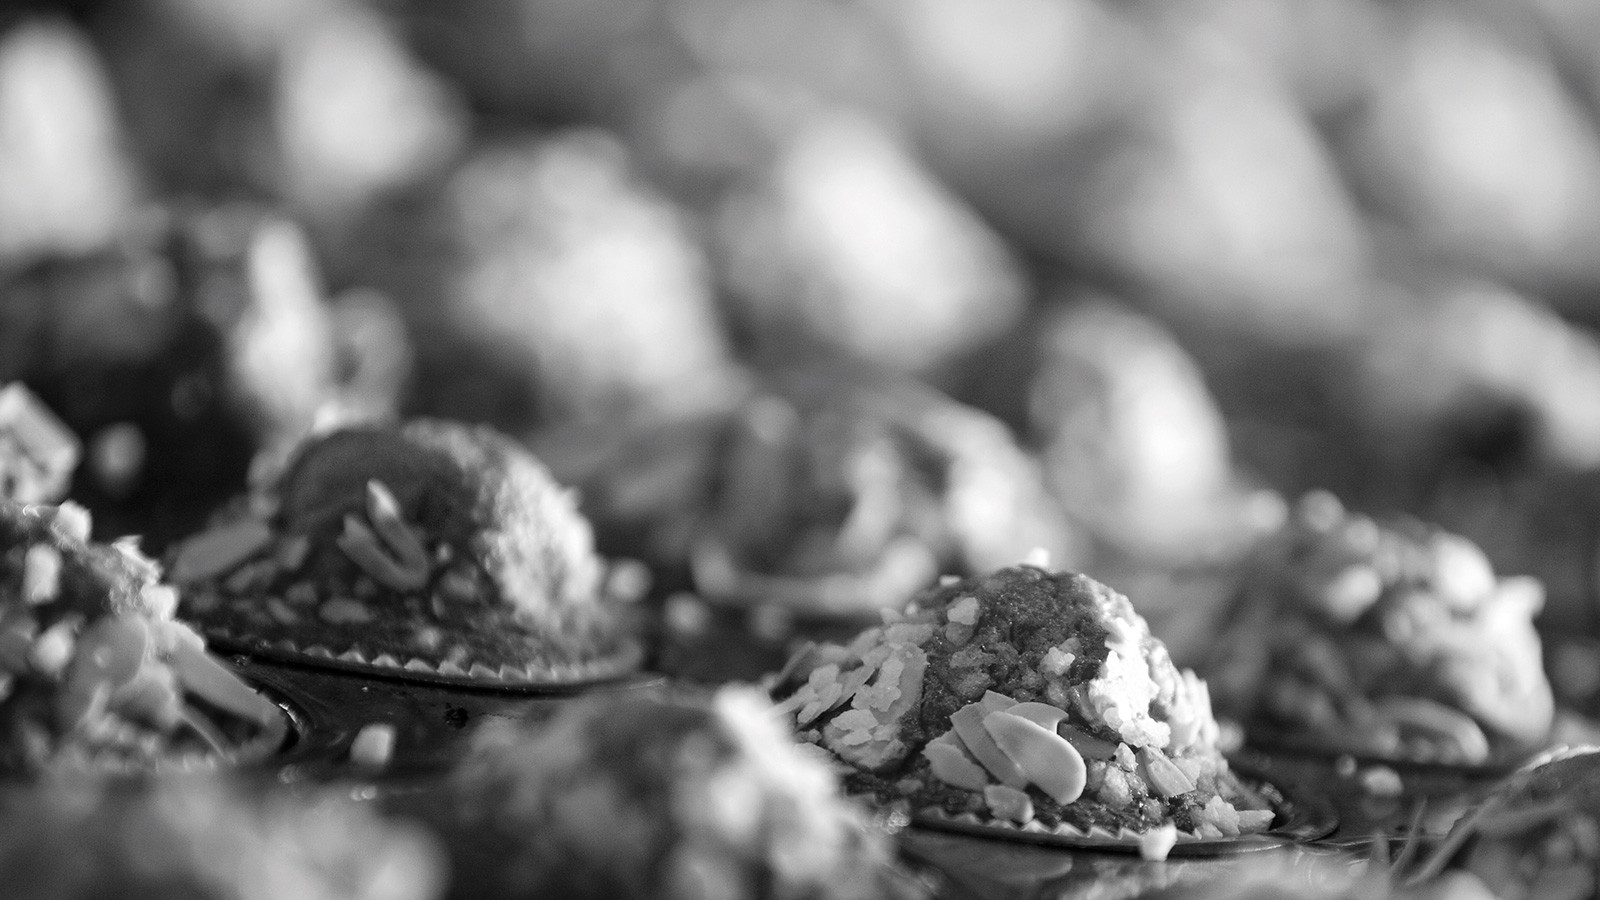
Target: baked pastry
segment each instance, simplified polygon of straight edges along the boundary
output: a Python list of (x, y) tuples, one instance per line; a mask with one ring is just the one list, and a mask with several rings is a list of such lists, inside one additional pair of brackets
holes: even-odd
[[(896, 866), (889, 836), (869, 824), (866, 812), (840, 797), (836, 778), (822, 760), (806, 755), (784, 731), (768, 702), (751, 688), (725, 688), (713, 696), (682, 693), (592, 694), (570, 704), (544, 725), (502, 723), (481, 731), (451, 780), (455, 821), (444, 832), (452, 835), (458, 896), (555, 896), (592, 898), (911, 898), (927, 892)], [(472, 865), (481, 857), (494, 865)]]
[(144, 770), (249, 759), (274, 753), (282, 747), (289, 727), (284, 710), (252, 689), (207, 652), (200, 636), (172, 616), (178, 600), (174, 588), (160, 581), (158, 566), (129, 541), (108, 545), (88, 542), (89, 514), (75, 506), (24, 505), (0, 499), (0, 769), (17, 774), (51, 769)]
[(333, 251), (335, 272), (394, 296), (416, 340), (418, 373), (411, 411), (490, 423), (514, 435), (550, 422), (598, 419), (627, 411), (678, 412), (695, 409), (735, 367), (723, 333), (707, 263), (684, 215), (638, 173), (628, 150), (614, 135), (596, 128), (570, 128), (546, 135), (524, 134), (480, 146), (438, 183), (397, 197), (351, 234), (349, 246)]
[(771, 359), (792, 359), (818, 353), (868, 361), (896, 371), (928, 375), (979, 349), (1020, 319), (1028, 300), (1028, 286), (1020, 263), (980, 216), (922, 166), (920, 159), (883, 124), (858, 115), (815, 115), (784, 142), (771, 163), (741, 180), (719, 200), (713, 217), (734, 325), (758, 354)]
[(429, 900), (439, 896), (445, 879), (436, 843), (417, 828), (377, 818), (369, 807), (333, 793), (309, 793), (237, 783), (209, 774), (140, 779), (72, 779), (0, 792), (0, 870), (5, 873), (8, 895), (33, 898), (191, 898), (195, 900), (261, 900), (290, 897), (312, 900)]
[[(372, 377), (373, 348), (346, 346), (345, 322), (326, 301), (307, 234), (292, 221), (247, 203), (211, 207), (152, 208), (121, 230), (114, 245), (80, 256), (54, 256), (0, 282), (0, 381), (23, 380), (82, 440), (84, 465), (72, 485), (71, 499), (86, 506), (111, 534), (140, 534), (154, 551), (201, 526), (210, 511), (243, 488), (256, 453), (292, 445), (319, 421), (348, 414), (350, 406), (381, 407), (384, 393), (392, 403), (401, 386)], [(352, 385), (347, 371), (364, 381)]]
[(635, 544), (618, 548), (668, 570), (688, 563), (694, 590), (711, 601), (748, 607), (773, 606), (804, 616), (844, 618), (876, 615), (877, 609), (899, 606), (943, 572), (983, 572), (1041, 547), (1060, 562), (1079, 554), (1079, 538), (1044, 488), (1037, 465), (1015, 443), (1003, 424), (913, 380), (839, 364), (781, 370), (729, 411), (686, 422), (651, 423), (617, 439), (620, 450), (603, 449), (583, 458), (580, 443), (564, 454), (557, 471), (571, 469), (603, 536), (634, 536)]
[(489, 428), (420, 418), (398, 426), (353, 426), (307, 439), (280, 475), (206, 530), (181, 543), (172, 557), (172, 578), (188, 587), (183, 612), (208, 633), (251, 649), (328, 660), (369, 670), (496, 683), (564, 682), (623, 674), (638, 664), (639, 650), (624, 634), (615, 608), (602, 596), (604, 565), (593, 549), (590, 526), (577, 511), (572, 498), (523, 447)]
[(798, 653), (775, 681), (775, 692), (803, 738), (824, 747), (853, 769), (846, 785), (886, 803), (909, 802), (915, 815), (1065, 835), (1121, 837), (1153, 856), (1163, 856), (1173, 840), (1234, 836), (1268, 829), (1275, 816), (1270, 795), (1244, 785), (1220, 754), (1206, 686), (1190, 671), (1177, 669), (1126, 598), (1091, 578), (1022, 564), (976, 578), (952, 579), (919, 595), (883, 625), (864, 631), (848, 645), (820, 644)]
[(65, 16), (45, 13), (46, 8), (11, 6), (0, 21), (0, 130), (8, 136), (0, 152), (0, 170), (9, 173), (0, 187), (0, 269), (12, 269), (47, 255), (85, 253), (110, 241), (142, 190), (135, 166), (126, 153), (114, 89), (91, 40)]
[(1390, 758), (1480, 764), (1528, 750), (1546, 738), (1553, 724), (1554, 706), (1532, 620), (1543, 602), (1540, 582), (1526, 577), (1497, 577), (1480, 549), (1465, 539), (1413, 520), (1379, 521), (1346, 510), (1332, 494), (1314, 491), (1297, 502), (1288, 522), (1246, 564), (1229, 631), (1220, 640), (1208, 671), (1221, 710), (1239, 718), (1253, 737)]
[(1594, 897), (1600, 886), (1595, 867), (1600, 858), (1600, 781), (1595, 777), (1600, 765), (1600, 748), (1589, 746), (1559, 749), (1534, 760), (1493, 787), (1468, 810), (1412, 876), (1416, 882), (1461, 870), (1482, 880), (1488, 895), (1505, 900)]

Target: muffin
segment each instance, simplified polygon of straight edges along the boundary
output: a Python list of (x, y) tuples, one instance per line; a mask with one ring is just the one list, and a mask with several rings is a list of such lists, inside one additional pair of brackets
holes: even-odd
[(1150, 856), (1163, 857), (1174, 841), (1229, 837), (1268, 830), (1275, 816), (1272, 793), (1246, 786), (1220, 753), (1206, 686), (1190, 670), (1179, 671), (1126, 598), (1088, 577), (1022, 564), (970, 579), (952, 579), (922, 594), (847, 645), (823, 644), (799, 652), (775, 681), (775, 691), (802, 738), (826, 749), (852, 768), (846, 786), (885, 803), (906, 803), (924, 819), (1073, 837), (1118, 839)]
[(113, 245), (89, 254), (53, 256), (0, 281), (0, 380), (22, 380), (82, 439), (84, 467), (72, 484), (71, 499), (86, 506), (112, 534), (139, 533), (154, 551), (202, 526), (212, 509), (243, 489), (256, 453), (292, 445), (321, 420), (356, 406), (382, 407), (376, 396), (399, 394), (399, 382), (383, 383), (369, 364), (383, 352), (352, 339), (352, 324), (327, 302), (308, 236), (296, 223), (265, 208), (243, 204), (154, 207), (122, 229)]
[(395, 298), (415, 339), (418, 374), (411, 412), (485, 422), (513, 434), (553, 422), (592, 421), (636, 410), (665, 413), (692, 411), (734, 371), (734, 359), (722, 331), (708, 264), (688, 218), (640, 174), (628, 148), (609, 132), (589, 127), (513, 135), (479, 145), (441, 180), (395, 196), (330, 253), (331, 269), (341, 277), (379, 288)]
[(1028, 303), (1027, 279), (1003, 242), (975, 212), (924, 168), (916, 155), (882, 124), (858, 115), (816, 115), (785, 142), (773, 163), (743, 179), (719, 201), (712, 215), (733, 321), (757, 353), (768, 358), (791, 359), (819, 352), (872, 362), (900, 372), (930, 375), (986, 343), (1017, 321)]
[(749, 607), (769, 606), (811, 617), (860, 618), (903, 603), (943, 572), (983, 572), (1042, 547), (1060, 562), (1079, 553), (1078, 537), (1044, 488), (1037, 465), (1016, 444), (1003, 424), (913, 380), (841, 364), (781, 370), (729, 411), (689, 421), (647, 424), (586, 455), (575, 441), (561, 456), (557, 470), (572, 470), (604, 537), (619, 541), (616, 550), (647, 559), (666, 572), (687, 565), (695, 592), (714, 602)]
[(1468, 540), (1414, 520), (1379, 521), (1348, 511), (1330, 494), (1315, 491), (1298, 501), (1288, 522), (1247, 561), (1229, 628), (1208, 668), (1221, 709), (1243, 721), (1254, 739), (1397, 759), (1480, 765), (1528, 751), (1549, 735), (1554, 715), (1552, 692), (1542, 666), (1540, 641), (1531, 621), (1543, 604), (1541, 583), (1526, 577), (1497, 577), (1483, 553)]
[(144, 770), (252, 760), (278, 751), (288, 734), (285, 711), (247, 686), (228, 667), (207, 653), (201, 637), (174, 617), (176, 590), (160, 581), (160, 569), (129, 540), (108, 545), (88, 542), (89, 514), (75, 506), (24, 505), (0, 499), (0, 761), (0, 769), (21, 775), (56, 769)]
[(127, 153), (112, 84), (91, 39), (63, 15), (42, 14), (41, 4), (12, 4), (0, 13), (0, 133), (7, 135), (0, 149), (0, 169), (8, 173), (0, 183), (0, 270), (10, 270), (48, 255), (86, 253), (109, 243), (143, 191), (134, 164)]
[(47, 900), (116, 897), (144, 900), (181, 897), (190, 900), (266, 900), (291, 896), (311, 900), (429, 900), (439, 895), (444, 880), (437, 845), (414, 827), (379, 819), (366, 807), (334, 794), (266, 793), (260, 786), (231, 783), (215, 775), (183, 775), (148, 780), (86, 779), (36, 785), (0, 793), (0, 869), (11, 895)]
[(373, 671), (493, 683), (567, 682), (622, 674), (638, 664), (638, 649), (623, 633), (620, 618), (601, 590), (605, 567), (593, 550), (591, 530), (570, 497), (526, 449), (489, 428), (421, 418), (401, 425), (348, 427), (309, 438), (293, 455), (282, 472), (207, 529), (181, 543), (173, 555), (172, 577), (189, 588), (183, 611), (206, 632), (250, 650), (313, 658)]
[[(543, 726), (509, 724), (482, 731), (451, 780), (453, 850), (458, 878), (454, 896), (546, 896), (626, 898), (850, 898), (927, 896), (922, 886), (896, 867), (888, 835), (870, 825), (864, 812), (843, 799), (828, 765), (802, 751), (783, 730), (769, 703), (751, 689), (724, 689), (713, 696), (686, 693), (593, 695), (569, 705)], [(478, 858), (494, 860), (493, 866), (469, 865)]]
[(427, 177), (445, 165), (464, 140), (470, 116), (453, 88), (412, 57), (398, 26), (364, 4), (337, 0), (309, 4), (293, 0), (264, 8), (250, 4), (155, 0), (93, 9), (87, 18), (115, 78), (120, 109), (141, 162), (164, 193), (267, 197), (286, 206), (321, 231), (341, 228), (375, 199)]

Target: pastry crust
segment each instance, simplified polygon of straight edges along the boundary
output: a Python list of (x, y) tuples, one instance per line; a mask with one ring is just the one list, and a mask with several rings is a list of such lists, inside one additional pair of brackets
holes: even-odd
[(1215, 838), (1266, 829), (1274, 817), (1267, 798), (1242, 785), (1219, 752), (1206, 686), (1192, 672), (1178, 670), (1125, 597), (1087, 577), (1023, 564), (984, 577), (949, 581), (916, 597), (906, 609), (847, 645), (816, 645), (797, 655), (775, 685), (803, 738), (821, 745), (854, 768), (848, 784), (885, 802), (909, 801), (914, 809), (1023, 827), (1141, 835), (1169, 826), (1191, 837)]
[(1414, 520), (1382, 522), (1346, 510), (1330, 493), (1314, 492), (1299, 500), (1287, 524), (1248, 561), (1229, 629), (1208, 669), (1221, 709), (1243, 721), (1253, 737), (1401, 760), (1482, 764), (1528, 752), (1547, 737), (1554, 721), (1554, 704), (1532, 620), (1543, 604), (1543, 586), (1533, 578), (1496, 576), (1484, 554), (1468, 540)]
[(526, 450), (492, 429), (423, 418), (398, 426), (359, 426), (337, 431), (306, 441), (274, 483), (239, 510), (177, 548), (173, 574), (190, 586), (184, 611), (208, 631), (251, 647), (405, 674), (526, 683), (576, 680), (621, 674), (638, 664), (638, 650), (624, 637), (614, 607), (602, 598), (603, 563), (593, 550), (591, 531), (570, 497)]

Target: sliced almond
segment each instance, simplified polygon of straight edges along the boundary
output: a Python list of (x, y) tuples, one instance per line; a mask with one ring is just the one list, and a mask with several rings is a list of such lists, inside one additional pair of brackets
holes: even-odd
[(1068, 715), (1066, 711), (1051, 705), (1035, 701), (1017, 703), (1004, 711), (1028, 720), (1051, 732), (1055, 732), (1060, 724)]
[(1062, 723), (1057, 725), (1057, 733), (1070, 742), (1085, 759), (1110, 760), (1116, 757), (1117, 743), (1100, 738), (1070, 724)]
[(130, 616), (105, 616), (86, 627), (79, 637), (72, 666), (74, 677), (85, 677), (117, 686), (133, 678), (143, 665), (152, 645), (152, 638), (149, 630), (141, 619)]
[(189, 643), (180, 641), (173, 647), (170, 662), (184, 688), (221, 709), (263, 726), (282, 715), (277, 706), (254, 691), (229, 668), (202, 649), (198, 649)]
[(1025, 788), (1029, 781), (1027, 773), (1002, 750), (984, 726), (986, 716), (992, 714), (985, 711), (981, 701), (963, 707), (951, 715), (951, 722), (965, 749), (1000, 783), (1018, 789)]
[(211, 579), (226, 574), (266, 549), (273, 541), (273, 532), (268, 524), (256, 518), (247, 518), (214, 527), (184, 541), (180, 547), (169, 574), (173, 581), (182, 584)]
[(931, 773), (941, 781), (955, 787), (973, 791), (982, 791), (989, 783), (988, 775), (984, 768), (972, 760), (963, 750), (959, 740), (952, 731), (926, 745), (922, 754), (928, 759)]
[(1139, 748), (1136, 755), (1142, 775), (1153, 793), (1168, 799), (1195, 790), (1195, 784), (1163, 753), (1158, 749), (1150, 747)]
[(1087, 768), (1082, 757), (1073, 746), (1054, 731), (1010, 712), (994, 712), (984, 717), (983, 726), (999, 748), (1023, 771), (1029, 781), (1057, 802), (1065, 805), (1078, 799), (1083, 793), (1087, 780)]

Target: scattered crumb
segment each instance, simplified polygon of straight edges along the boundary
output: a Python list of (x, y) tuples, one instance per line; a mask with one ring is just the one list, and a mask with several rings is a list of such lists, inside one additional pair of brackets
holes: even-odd
[(1176, 825), (1168, 823), (1141, 835), (1139, 843), (1139, 851), (1142, 858), (1149, 861), (1161, 861), (1165, 860), (1176, 842), (1177, 834)]
[(392, 757), (396, 738), (396, 731), (393, 725), (385, 723), (369, 723), (360, 729), (351, 743), (349, 757), (352, 764), (363, 769), (380, 770), (386, 767)]
[(1387, 766), (1369, 767), (1360, 773), (1360, 780), (1365, 793), (1375, 797), (1398, 797), (1403, 793), (1404, 787), (1401, 777), (1397, 771)]

